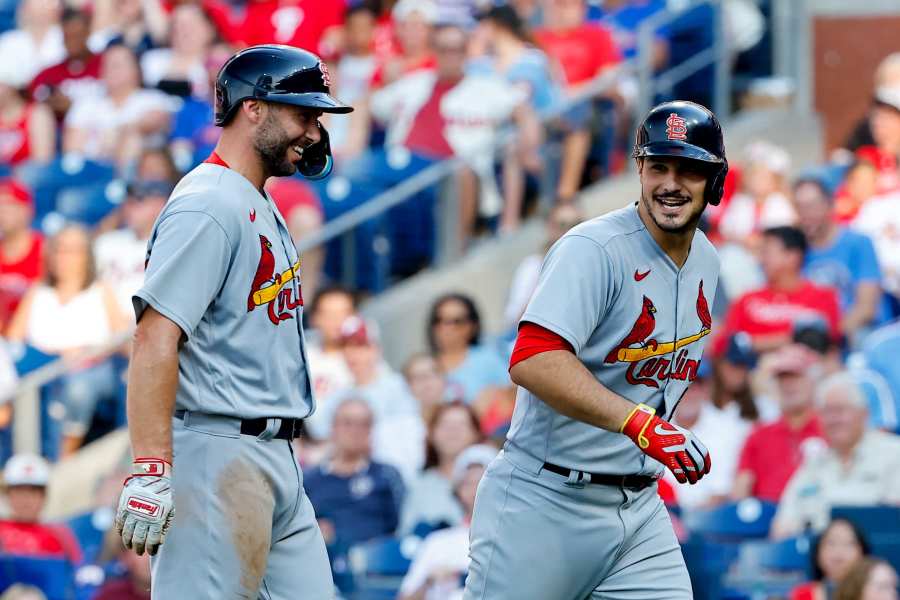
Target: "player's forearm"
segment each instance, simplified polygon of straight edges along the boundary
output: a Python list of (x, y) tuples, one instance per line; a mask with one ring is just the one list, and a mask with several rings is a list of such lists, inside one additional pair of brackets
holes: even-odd
[(134, 456), (157, 457), (172, 462), (171, 420), (174, 408), (178, 376), (178, 362), (177, 341), (173, 344), (170, 339), (155, 337), (151, 333), (138, 327), (135, 337), (129, 375), (127, 402), (127, 418)]
[(573, 353), (563, 350), (555, 350), (534, 355), (513, 366), (509, 373), (516, 384), (527, 389), (558, 412), (569, 417), (609, 431), (618, 432), (635, 405), (602, 385)]

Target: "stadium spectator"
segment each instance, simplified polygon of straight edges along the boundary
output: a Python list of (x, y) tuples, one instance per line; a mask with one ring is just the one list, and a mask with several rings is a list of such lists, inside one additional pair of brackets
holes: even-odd
[(784, 149), (764, 141), (759, 141), (749, 145), (745, 150), (747, 158), (744, 172), (742, 176), (743, 190), (734, 195), (724, 210), (719, 223), (719, 232), (724, 239), (753, 249), (757, 248), (759, 233), (769, 228), (791, 225), (796, 222), (796, 215), (789, 198), (786, 178), (790, 169), (790, 155)]
[(712, 369), (712, 400), (714, 405), (720, 409), (737, 413), (741, 418), (750, 422), (771, 422), (779, 417), (780, 412), (776, 401), (761, 397), (755, 397), (751, 382), (752, 369), (756, 366), (757, 358), (752, 349), (752, 342), (747, 334), (737, 333), (728, 339), (724, 353), (720, 356), (709, 357), (713, 360)]
[(462, 593), (462, 583), (469, 566), (469, 526), (474, 508), (477, 487), (487, 467), (497, 454), (497, 449), (486, 445), (474, 445), (462, 452), (455, 462), (453, 476), (453, 492), (462, 508), (463, 520), (459, 525), (430, 533), (418, 548), (400, 588), (398, 600), (424, 600), (434, 598), (452, 598)]
[(776, 227), (763, 231), (760, 260), (766, 279), (765, 287), (745, 294), (737, 299), (727, 310), (722, 333), (717, 344), (720, 352), (725, 339), (738, 332), (745, 332), (751, 336), (754, 351), (761, 352), (777, 348), (790, 341), (793, 328), (796, 322), (818, 319), (827, 323), (830, 332), (835, 340), (840, 339), (840, 313), (837, 293), (832, 289), (819, 286), (802, 277), (802, 269), (807, 251), (807, 243), (802, 231), (792, 227)]
[(584, 216), (578, 208), (570, 203), (553, 206), (545, 223), (545, 243), (541, 251), (527, 256), (520, 262), (513, 275), (508, 298), (504, 313), (504, 320), (506, 329), (514, 334), (516, 330), (520, 319), (537, 285), (539, 273), (545, 254), (556, 241), (570, 229), (584, 220)]
[(776, 503), (792, 475), (807, 456), (824, 446), (822, 428), (814, 406), (814, 388), (821, 369), (812, 352), (803, 346), (791, 344), (765, 357), (767, 362), (759, 367), (768, 371), (777, 379), (778, 397), (781, 410), (781, 418), (769, 424), (757, 425), (749, 434), (741, 450), (732, 497), (739, 499), (751, 496)]
[[(637, 56), (638, 50), (638, 28), (647, 19), (666, 7), (666, 2), (662, 0), (605, 0), (599, 7), (594, 3), (590, 6), (588, 16), (590, 20), (598, 20), (609, 27), (616, 43), (625, 59), (631, 59)], [(669, 38), (671, 34), (667, 26), (655, 28), (652, 62), (654, 69), (659, 70), (666, 66), (669, 55)]]
[(152, 181), (167, 182), (173, 185), (181, 178), (181, 174), (175, 163), (173, 156), (164, 146), (148, 146), (143, 147), (134, 166), (133, 175), (133, 181)]
[(430, 423), (439, 406), (448, 401), (447, 392), (447, 383), (436, 361), (430, 354), (418, 353), (410, 357), (403, 366), (402, 372), (410, 392), (418, 402), (422, 423)]
[(804, 275), (818, 285), (835, 289), (839, 295), (841, 314), (841, 331), (846, 338), (853, 340), (873, 327), (886, 320), (889, 308), (884, 301), (881, 285), (881, 274), (874, 247), (870, 239), (864, 235), (847, 229), (837, 224), (834, 218), (834, 208), (829, 191), (821, 181), (813, 177), (799, 179), (794, 186), (793, 202), (798, 216), (798, 226), (805, 234), (808, 244), (804, 267)]
[(49, 161), (55, 154), (56, 134), (55, 123), (51, 110), (42, 104), (26, 101), (21, 94), (16, 77), (19, 68), (14, 61), (5, 58), (0, 65), (0, 164), (10, 166), (20, 165), (28, 161), (43, 162)]
[(844, 180), (836, 192), (834, 218), (839, 224), (850, 225), (858, 215), (863, 206), (872, 198), (876, 196), (878, 177), (877, 170), (871, 162), (864, 160), (857, 160), (848, 167)]
[(438, 21), (438, 6), (434, 0), (399, 0), (393, 7), (391, 14), (395, 39), (395, 46), (391, 47), (389, 53), (378, 57), (378, 63), (372, 77), (371, 83), (373, 87), (379, 88), (398, 80), (402, 77), (416, 71), (433, 69), (436, 64), (430, 41), (434, 26)]
[(702, 365), (696, 379), (682, 396), (675, 419), (677, 424), (694, 432), (705, 443), (711, 454), (716, 456), (715, 472), (711, 472), (703, 481), (691, 486), (678, 486), (676, 480), (667, 473), (667, 478), (675, 485), (678, 505), (684, 509), (709, 508), (728, 500), (734, 485), (740, 453), (752, 424), (741, 418), (737, 410), (720, 409), (712, 403), (712, 383), (709, 377), (709, 369)]
[(43, 522), (41, 518), (46, 499), (46, 490), (50, 475), (50, 467), (46, 460), (38, 456), (30, 454), (17, 454), (8, 460), (3, 471), (3, 479), (6, 491), (6, 498), (10, 512), (9, 517), (0, 521), (0, 549), (5, 554), (22, 556), (67, 558), (72, 564), (78, 564), (81, 560), (81, 551), (74, 537), (66, 527)]
[(480, 344), (481, 336), (481, 319), (474, 302), (469, 296), (459, 293), (451, 293), (440, 297), (433, 304), (430, 312), (428, 336), (429, 346), (449, 384), (452, 396), (468, 403), (474, 403), (482, 393), (489, 392), (491, 388), (503, 388), (511, 386), (506, 364), (497, 353), (488, 347)]
[(118, 392), (118, 383), (114, 368), (109, 360), (85, 362), (82, 355), (88, 350), (102, 346), (127, 327), (127, 323), (111, 288), (95, 279), (95, 262), (89, 236), (86, 230), (77, 225), (68, 225), (47, 241), (43, 281), (32, 286), (21, 302), (9, 326), (8, 339), (25, 342), (48, 354), (56, 354), (71, 362), (71, 370), (59, 379), (52, 393), (54, 400), (66, 407), (61, 452), (64, 457), (78, 449), (91, 424), (95, 408), (100, 400), (116, 400)]
[(425, 469), (411, 486), (401, 515), (399, 534), (411, 533), (418, 525), (426, 524), (432, 527), (458, 524), (463, 516), (457, 501), (453, 498), (452, 479), (455, 461), (465, 449), (481, 441), (480, 426), (475, 411), (457, 400), (439, 406), (428, 425), (428, 434), (426, 440), (426, 452)]
[(351, 397), (365, 400), (374, 414), (374, 426), (372, 438), (373, 459), (391, 465), (398, 469), (407, 482), (421, 469), (424, 461), (425, 431), (416, 400), (412, 396), (401, 375), (397, 373), (383, 360), (376, 325), (355, 315), (348, 318), (341, 326), (341, 340), (344, 358), (353, 378), (353, 386), (348, 390), (338, 395), (339, 399)]
[[(487, 54), (470, 62), (468, 73), (481, 73), (505, 79), (512, 87), (523, 91), (530, 106), (538, 114), (546, 113), (559, 101), (560, 92), (551, 72), (551, 66), (545, 53), (536, 47), (532, 37), (514, 9), (507, 5), (495, 6), (480, 14), (479, 34), (486, 44)], [(521, 203), (525, 192), (525, 173), (535, 175), (542, 169), (541, 160), (537, 153), (525, 157), (529, 161), (524, 164), (514, 149), (510, 149), (504, 159), (503, 184), (507, 200), (504, 204), (500, 222), (500, 231), (510, 231), (518, 226), (522, 211)]]
[(896, 571), (887, 561), (875, 558), (863, 558), (855, 564), (835, 591), (834, 600), (897, 600), (899, 596), (897, 590), (900, 580)]
[[(832, 156), (835, 162), (846, 162), (852, 158), (852, 153), (863, 146), (874, 144), (869, 118), (871, 110), (871, 106), (864, 116), (859, 119), (857, 124), (842, 148), (835, 151)], [(900, 52), (895, 52), (883, 58), (880, 62), (875, 72), (872, 90), (887, 89), (900, 89)]]
[(811, 551), (813, 580), (794, 588), (791, 592), (790, 600), (827, 600), (831, 591), (841, 582), (856, 562), (870, 553), (869, 545), (862, 531), (852, 522), (841, 517), (831, 521), (814, 542)]
[(119, 303), (121, 313), (132, 320), (134, 315), (131, 298), (143, 283), (148, 241), (156, 220), (174, 187), (169, 181), (139, 180), (129, 185), (126, 198), (120, 209), (121, 217), (125, 227), (104, 233), (97, 237), (94, 244), (94, 250), (97, 266), (97, 277), (112, 288)]
[(168, 22), (162, 0), (95, 0), (91, 3), (93, 7), (92, 33), (89, 44), (94, 52), (101, 52), (113, 45), (124, 45), (140, 55), (150, 49), (164, 44), (168, 34)]
[(348, 289), (338, 286), (331, 286), (322, 289), (314, 296), (309, 308), (309, 319), (312, 329), (307, 336), (307, 354), (312, 382), (312, 387), (317, 406), (316, 412), (304, 421), (308, 431), (315, 439), (322, 440), (328, 437), (333, 406), (329, 406), (337, 395), (351, 388), (353, 384), (353, 377), (344, 359), (341, 329), (344, 322), (357, 312), (356, 296)]
[(92, 598), (92, 600), (150, 600), (151, 573), (149, 553), (139, 556), (133, 552), (119, 545), (118, 561), (125, 570), (123, 576), (112, 578), (104, 582), (100, 588)]
[(371, 439), (374, 415), (365, 400), (352, 398), (343, 401), (336, 409), (332, 426), (332, 453), (326, 460), (305, 474), (304, 485), (314, 509), (327, 546), (332, 550), (331, 557), (357, 543), (392, 534), (397, 527), (404, 494), (404, 488), (401, 476), (393, 467), (374, 461), (371, 454)]
[(900, 439), (895, 435), (869, 429), (867, 402), (855, 379), (847, 372), (830, 375), (817, 386), (816, 393), (819, 417), (828, 447), (825, 451), (807, 455), (785, 488), (772, 527), (772, 536), (785, 537), (798, 534), (808, 527), (818, 531), (827, 526), (832, 506), (873, 506), (881, 504), (900, 505), (900, 482), (894, 474), (900, 469)]
[[(344, 35), (343, 51), (336, 61), (334, 88), (332, 91), (346, 103), (355, 106), (363, 102), (369, 93), (373, 76), (377, 65), (374, 49), (376, 22), (377, 16), (373, 8), (366, 3), (359, 3), (348, 8), (343, 25)], [(348, 115), (327, 115), (323, 121), (328, 129), (333, 153), (339, 159), (350, 159), (360, 154), (367, 146), (370, 140), (365, 137), (369, 127), (359, 125), (360, 118), (367, 119), (368, 115), (363, 111), (358, 110)]]
[(855, 154), (857, 158), (871, 162), (876, 168), (878, 173), (877, 190), (880, 194), (895, 192), (900, 190), (900, 146), (900, 84), (894, 86), (877, 88), (869, 116), (869, 125), (873, 140), (873, 145), (864, 145), (857, 149)]
[(103, 55), (101, 72), (106, 94), (101, 97), (83, 99), (75, 102), (66, 117), (63, 145), (64, 152), (77, 154), (99, 161), (113, 162), (123, 165), (138, 156), (145, 138), (164, 135), (169, 125), (172, 103), (162, 91), (141, 89), (140, 71), (135, 54), (125, 46), (115, 45), (106, 50)]
[(32, 78), (42, 70), (63, 60), (65, 53), (62, 31), (59, 24), (63, 5), (62, 0), (23, 0), (19, 3), (16, 15), (17, 28), (0, 34), (0, 53), (4, 63), (13, 67), (14, 76), (10, 84), (17, 88), (26, 88)]
[[(299, 244), (319, 231), (323, 225), (324, 217), (321, 201), (309, 185), (301, 178), (272, 177), (265, 183), (265, 188), (284, 219), (295, 244)], [(325, 255), (325, 246), (320, 246), (302, 252), (302, 284), (301, 295), (311, 298), (315, 296), (320, 285)]]
[(19, 303), (31, 284), (38, 280), (42, 273), (43, 237), (31, 228), (34, 214), (34, 203), (32, 194), (25, 186), (13, 179), (0, 179), (0, 328), (5, 331)]
[(245, 3), (242, 20), (237, 22), (230, 36), (237, 45), (244, 46), (273, 43), (302, 47), (321, 55), (326, 48), (320, 48), (320, 43), (324, 41), (323, 37), (329, 29), (342, 23), (346, 0), (254, 0)]
[(67, 8), (63, 11), (61, 22), (66, 55), (63, 61), (41, 71), (32, 81), (28, 90), (31, 98), (38, 102), (44, 102), (51, 108), (58, 122), (62, 122), (73, 101), (80, 98), (101, 95), (103, 91), (100, 75), (101, 59), (99, 55), (92, 53), (88, 45), (88, 40), (90, 33), (90, 16), (82, 10)]
[[(610, 31), (603, 24), (587, 22), (587, 4), (585, 0), (550, 0), (545, 3), (544, 27), (535, 30), (535, 37), (540, 45), (561, 70), (568, 95), (575, 95), (599, 75), (620, 62), (622, 57)], [(561, 170), (556, 191), (558, 200), (569, 201), (580, 188), (585, 163), (591, 144), (591, 132), (589, 127), (592, 116), (592, 107), (590, 101), (583, 101), (571, 109), (564, 117), (568, 134), (564, 137), (561, 161)]]
[(193, 95), (182, 99), (181, 106), (174, 115), (170, 136), (170, 149), (180, 170), (186, 172), (210, 156), (221, 134), (221, 128), (214, 125), (215, 101), (214, 94), (216, 78), (220, 69), (235, 51), (232, 47), (222, 42), (216, 42), (210, 48), (203, 66), (207, 79), (204, 95)]
[(196, 96), (203, 97), (211, 95), (206, 64), (209, 50), (215, 36), (215, 27), (200, 5), (192, 4), (182, 4), (175, 7), (170, 17), (168, 46), (149, 50), (141, 56), (140, 63), (144, 85), (151, 88), (155, 87), (178, 96)]

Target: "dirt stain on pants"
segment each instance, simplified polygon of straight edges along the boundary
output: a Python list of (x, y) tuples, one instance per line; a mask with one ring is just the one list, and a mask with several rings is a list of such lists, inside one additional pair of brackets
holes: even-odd
[(217, 485), (218, 495), (222, 501), (225, 514), (231, 516), (232, 539), (241, 568), (240, 583), (248, 598), (256, 599), (266, 569), (272, 534), (274, 499), (272, 487), (260, 470), (245, 460), (238, 458), (225, 467), (218, 477)]

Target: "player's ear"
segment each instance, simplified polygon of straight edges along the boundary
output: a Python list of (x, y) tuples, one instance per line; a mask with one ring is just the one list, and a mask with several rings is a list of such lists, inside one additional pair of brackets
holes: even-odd
[(265, 103), (257, 99), (251, 99), (246, 99), (242, 101), (240, 110), (248, 119), (253, 124), (261, 123), (264, 116)]

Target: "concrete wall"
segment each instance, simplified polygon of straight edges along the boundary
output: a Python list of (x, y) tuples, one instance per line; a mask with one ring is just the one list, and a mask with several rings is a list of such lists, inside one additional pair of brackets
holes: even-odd
[[(368, 302), (363, 308), (364, 314), (380, 323), (385, 356), (391, 364), (398, 368), (412, 353), (426, 349), (426, 319), (432, 301), (441, 294), (451, 291), (460, 291), (471, 295), (477, 301), (487, 333), (497, 333), (502, 327), (502, 313), (513, 273), (522, 258), (541, 249), (544, 236), (541, 222), (531, 221), (515, 234), (482, 243), (456, 264), (438, 272), (425, 272), (395, 287)], [(821, 136), (818, 121), (813, 115), (778, 111), (761, 111), (744, 114), (726, 125), (726, 147), (730, 160), (740, 159), (742, 147), (750, 140), (763, 138), (786, 147), (799, 168), (821, 160)], [(591, 187), (583, 193), (580, 200), (587, 216), (595, 216), (623, 206), (637, 200), (638, 186), (636, 173), (628, 173)]]

